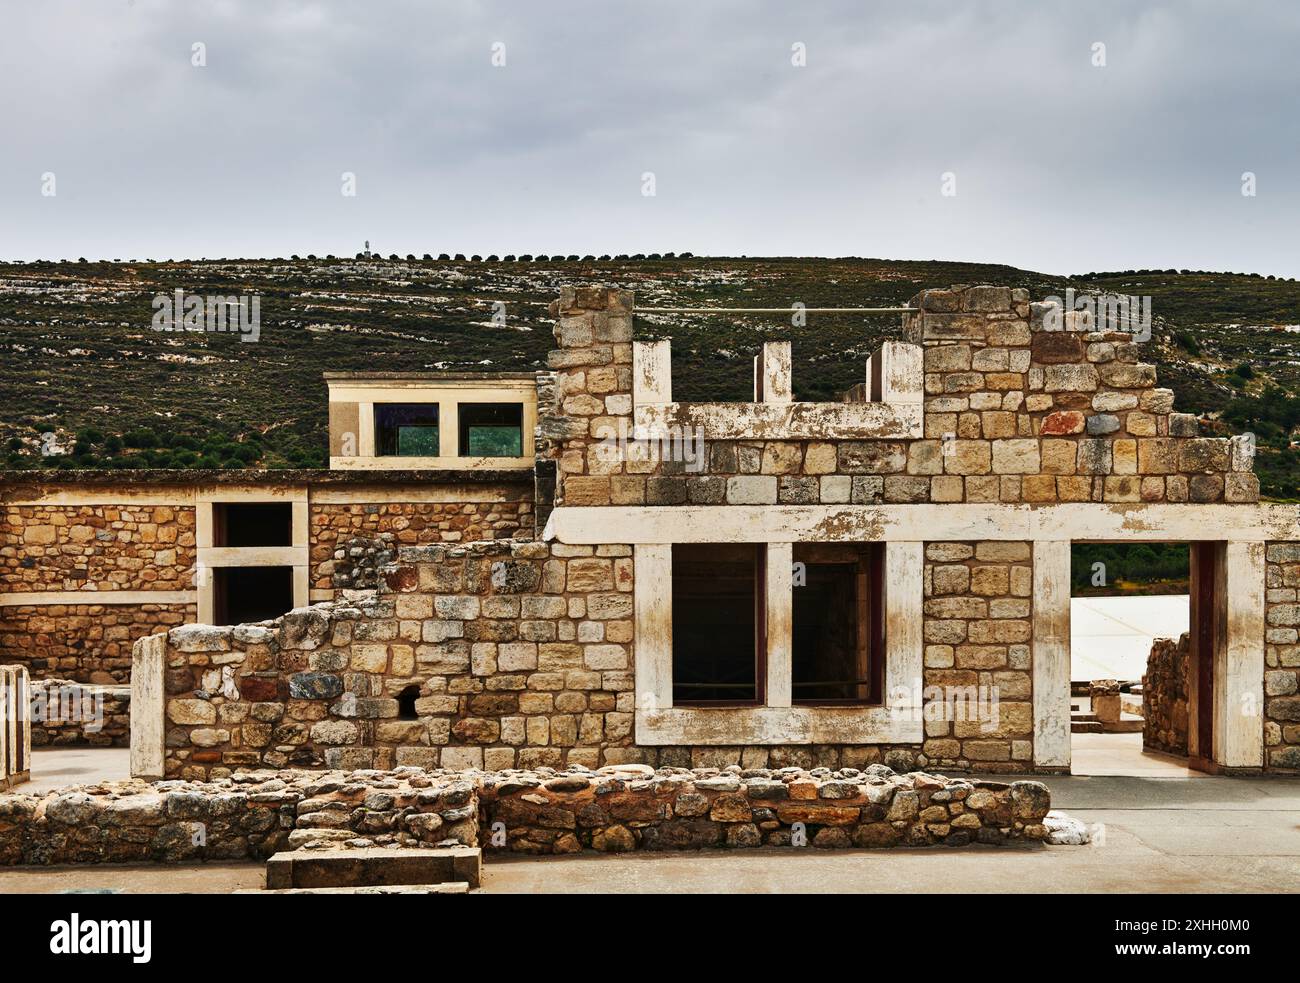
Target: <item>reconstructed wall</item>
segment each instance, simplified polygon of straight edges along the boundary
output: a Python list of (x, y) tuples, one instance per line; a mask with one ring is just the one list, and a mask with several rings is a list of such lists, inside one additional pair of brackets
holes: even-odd
[[(194, 778), (221, 775), (238, 766), (320, 765), (349, 768), (401, 765), (498, 768), (601, 764), (639, 758), (632, 744), (631, 563), (628, 547), (551, 547), (539, 543), (505, 542), (401, 548), (378, 597), (299, 610), (263, 627), (210, 628), (190, 626), (170, 632), (167, 654), (167, 774)], [(418, 691), (411, 719), (401, 719), (398, 696), (410, 686)]]
[[(284, 564), (309, 564), (303, 601), (332, 597), (335, 590), (372, 585), (376, 568), (391, 559), (386, 546), (533, 537), (532, 479), (498, 472), (437, 474), (422, 482), (410, 472), (374, 475), (297, 472), (263, 480), (230, 472), (195, 474), (193, 483), (181, 483), (161, 472), (87, 472), (84, 477), (43, 485), (33, 484), (29, 472), (0, 480), (0, 658), (27, 665), (35, 678), (66, 678), (96, 684), (129, 683), (131, 644), (139, 638), (199, 619), (204, 547), (212, 546), (210, 514), (217, 501), (265, 501), (308, 501), (307, 524), (293, 545), (305, 548), (306, 560), (283, 560)], [(202, 543), (200, 526), (210, 531)], [(120, 494), (121, 502), (103, 504)]]
[(0, 505), (0, 584), (9, 592), (38, 592), (58, 590), (181, 590), (190, 588), (195, 559), (195, 517), (193, 508), (150, 505), (39, 505)]
[[(195, 557), (195, 509), (160, 505), (56, 505), (0, 505), (0, 601), (7, 595), (47, 595), (43, 602), (0, 604), (0, 657), (27, 665), (34, 678), (69, 677), (81, 682), (129, 682), (131, 644), (136, 638), (195, 619), (195, 605), (174, 602), (174, 593), (192, 588)], [(160, 592), (160, 601), (108, 605), (96, 602), (95, 593), (122, 592)], [(48, 595), (58, 595), (56, 603), (48, 603)]]
[[(924, 291), (910, 302), (919, 312), (903, 318), (907, 339), (923, 347), (924, 424), (919, 439), (892, 437), (884, 424), (872, 438), (783, 440), (772, 418), (735, 403), (731, 415), (747, 439), (719, 439), (707, 432), (705, 468), (689, 472), (683, 461), (663, 461), (651, 450), (644, 460), (612, 459), (600, 442), (610, 432), (632, 432), (634, 417), (633, 368), (628, 365), (632, 301), (630, 292), (590, 288), (566, 289), (556, 305), (558, 350), (551, 355), (565, 424), (559, 453), (560, 505), (801, 504), (963, 502), (1253, 502), (1259, 499), (1249, 438), (1200, 438), (1197, 418), (1173, 412), (1173, 393), (1156, 387), (1155, 366), (1139, 362), (1140, 344), (1128, 333), (1095, 331), (1083, 313), (1064, 315), (1061, 330), (1054, 330), (1049, 303), (1030, 304), (1027, 290), (977, 286)], [(816, 420), (830, 434), (838, 421), (833, 404), (798, 404), (789, 422)], [(677, 408), (653, 417), (665, 421), (724, 420), (725, 411), (702, 413), (674, 403)]]
[(130, 686), (85, 685), (72, 680), (43, 679), (33, 681), (31, 687), (31, 740), (34, 747), (65, 746), (127, 747), (130, 743)]
[(899, 775), (884, 767), (829, 773), (653, 769), (634, 766), (591, 771), (430, 772), (408, 769), (391, 772), (252, 772), (208, 783), (174, 782), (161, 786), (135, 781), (60, 790), (42, 795), (0, 794), (0, 865), (114, 862), (193, 862), (206, 860), (263, 859), (281, 850), (330, 846), (379, 846), (480, 845), (487, 851), (560, 854), (590, 849), (604, 852), (770, 846), (829, 848), (984, 844), (1044, 840), (1051, 796), (1037, 781), (1002, 784), (963, 781), (921, 773)]
[(1264, 727), (1266, 751), (1269, 765), (1276, 769), (1300, 770), (1300, 634), (1300, 543), (1294, 542), (1268, 543), (1266, 555), (1266, 625)]
[(925, 723), (926, 740), (923, 748), (929, 767), (960, 768), (987, 771), (1024, 771), (1033, 761), (1033, 717), (1031, 661), (1033, 568), (1031, 544), (1020, 542), (938, 542), (925, 545), (924, 684), (946, 694), (970, 694), (953, 709), (964, 708), (964, 713), (932, 714)]
[[(57, 604), (0, 606), (0, 658), (27, 665), (34, 678), (70, 678), (82, 683), (129, 683), (132, 645), (139, 638), (196, 620), (197, 612), (195, 604), (146, 604), (108, 605), (92, 603), (61, 603)], [(68, 601), (82, 601), (82, 596), (69, 591)]]
[(1188, 750), (1189, 704), (1189, 636), (1184, 632), (1176, 642), (1170, 639), (1155, 639), (1148, 656), (1146, 670), (1143, 676), (1143, 747), (1176, 755), (1186, 755)]
[(312, 589), (339, 589), (368, 585), (356, 583), (352, 551), (365, 542), (391, 542), (397, 545), (416, 545), (498, 540), (517, 537), (533, 538), (532, 501), (504, 501), (500, 502), (418, 502), (377, 504), (313, 505), (310, 514)]
[(891, 496), (887, 483), (886, 500), (950, 502), (1257, 502), (1259, 482), (1253, 473), (1253, 446), (1247, 438), (1201, 438), (1196, 417), (1173, 412), (1173, 392), (1156, 387), (1155, 366), (1139, 362), (1141, 347), (1130, 334), (1095, 331), (1083, 313), (1063, 315), (1063, 330), (1052, 330), (1051, 304), (1029, 302), (1028, 291), (994, 287), (922, 291), (911, 303), (923, 312), (904, 319), (909, 338), (925, 346), (925, 439), (908, 446), (907, 472), (931, 477)]

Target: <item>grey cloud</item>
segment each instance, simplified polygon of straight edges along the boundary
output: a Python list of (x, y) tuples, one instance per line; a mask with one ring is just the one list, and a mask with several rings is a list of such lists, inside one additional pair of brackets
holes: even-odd
[[(7, 132), (0, 156), (0, 257), (351, 254), (368, 238), (385, 253), (693, 250), (698, 253), (856, 255), (989, 261), (1062, 272), (1158, 265), (1300, 274), (1293, 225), (1300, 198), (1300, 145), (1292, 121), (1300, 11), (1284, 0), (1235, 7), (1207, 2), (984, 3), (590, 2), (517, 3), (180, 2), (110, 0), (7, 5), (0, 14), (0, 114)], [(1241, 172), (1258, 174), (1258, 197), (1240, 195)], [(339, 194), (342, 171), (357, 173), (358, 197)], [(40, 197), (40, 175), (56, 173), (58, 197)], [(208, 67), (189, 65), (193, 41), (207, 44)], [(807, 68), (790, 65), (792, 43), (807, 44)], [(506, 68), (489, 64), (494, 41), (507, 44)], [(1088, 62), (1094, 41), (1107, 45), (1106, 68)], [(957, 177), (957, 197), (940, 196), (940, 174)], [(656, 174), (656, 197), (639, 193), (645, 170)]]

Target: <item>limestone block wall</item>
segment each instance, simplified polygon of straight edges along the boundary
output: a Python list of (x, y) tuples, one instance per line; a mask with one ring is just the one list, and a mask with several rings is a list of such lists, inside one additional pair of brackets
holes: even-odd
[[(176, 594), (192, 589), (196, 551), (194, 507), (150, 504), (66, 504), (0, 505), (0, 651), (5, 659), (26, 665), (34, 678), (64, 678), (104, 684), (128, 682), (132, 644), (136, 638), (195, 619), (196, 606), (177, 601)], [(131, 603), (97, 603), (96, 594), (129, 592), (142, 598)], [(145, 599), (156, 591), (157, 603)]]
[(924, 678), (927, 704), (942, 702), (951, 709), (941, 714), (933, 707), (926, 713), (924, 753), (929, 766), (991, 772), (1024, 771), (1033, 765), (1032, 603), (1033, 571), (1031, 543), (1003, 542), (934, 542), (926, 544), (924, 578)]
[(310, 510), (311, 585), (314, 590), (345, 589), (368, 585), (357, 581), (354, 549), (360, 544), (363, 550), (366, 542), (388, 542), (394, 545), (419, 545), (507, 539), (516, 537), (531, 538), (533, 534), (533, 503), (527, 500), (492, 502), (408, 502), (329, 504), (313, 504)]
[(1149, 653), (1146, 671), (1143, 676), (1143, 747), (1176, 755), (1186, 755), (1188, 751), (1190, 650), (1188, 633), (1183, 633), (1177, 642), (1170, 639), (1156, 639)]
[(32, 745), (38, 747), (67, 746), (130, 747), (130, 686), (87, 685), (64, 679), (42, 679), (31, 682)]
[(132, 647), (136, 639), (197, 620), (196, 604), (92, 604), (93, 594), (68, 591), (67, 603), (0, 606), (0, 652), (5, 660), (26, 665), (34, 678), (70, 678), (80, 683), (129, 684)]
[(1267, 587), (1265, 611), (1266, 633), (1264, 695), (1264, 741), (1267, 764), (1277, 770), (1300, 771), (1300, 634), (1300, 542), (1276, 542), (1268, 544), (1266, 552), (1266, 581)]
[(192, 568), (195, 561), (195, 509), (154, 505), (0, 505), (0, 585), (9, 592), (38, 592), (58, 590), (186, 590), (192, 586)]
[(919, 312), (904, 318), (908, 337), (924, 346), (925, 439), (908, 447), (908, 471), (931, 474), (928, 499), (937, 502), (1257, 502), (1260, 488), (1253, 472), (1253, 444), (1247, 437), (1223, 438), (1201, 437), (1196, 417), (1173, 412), (1173, 392), (1156, 387), (1156, 367), (1140, 362), (1141, 346), (1130, 334), (1095, 330), (1084, 314), (1064, 314), (1056, 331), (1050, 303), (1032, 303), (1026, 290), (978, 286), (924, 291), (910, 302)]
[(298, 610), (272, 623), (231, 628), (186, 627), (170, 632), (166, 654), (166, 774), (188, 777), (218, 777), (236, 767), (301, 765), (352, 768), (410, 764), (428, 767), (525, 767), (599, 764), (627, 759), (632, 741), (632, 563), (629, 547), (549, 547), (541, 543), (505, 542), (402, 548), (378, 595)]
[[(1024, 289), (975, 286), (923, 291), (910, 302), (916, 313), (903, 316), (905, 338), (923, 350), (915, 360), (906, 346), (887, 346), (875, 355), (887, 380), (870, 377), (840, 404), (791, 403), (788, 344), (769, 345), (757, 362), (756, 404), (674, 404), (665, 343), (638, 345), (628, 366), (632, 293), (608, 288), (566, 288), (554, 306), (557, 346), (549, 364), (557, 371), (557, 400), (538, 411), (549, 417), (559, 468), (558, 505), (714, 505), (996, 502), (1255, 502), (1259, 495), (1250, 438), (1202, 437), (1196, 417), (1173, 412), (1173, 393), (1157, 387), (1155, 367), (1140, 361), (1141, 346), (1130, 334), (1096, 330), (1082, 313), (1062, 316), (1058, 331), (1048, 303), (1033, 303)], [(702, 427), (703, 459), (688, 463), (653, 441), (618, 450), (601, 437), (670, 434), (678, 425)], [(877, 397), (870, 410), (851, 414), (844, 407), (862, 403), (865, 393)], [(923, 405), (915, 428), (909, 410), (913, 396)]]

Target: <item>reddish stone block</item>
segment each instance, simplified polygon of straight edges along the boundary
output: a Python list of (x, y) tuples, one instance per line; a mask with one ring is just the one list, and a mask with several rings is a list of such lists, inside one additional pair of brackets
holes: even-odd
[(1085, 427), (1085, 418), (1083, 413), (1078, 411), (1058, 411), (1050, 414), (1043, 419), (1040, 432), (1043, 435), (1061, 435), (1082, 433)]

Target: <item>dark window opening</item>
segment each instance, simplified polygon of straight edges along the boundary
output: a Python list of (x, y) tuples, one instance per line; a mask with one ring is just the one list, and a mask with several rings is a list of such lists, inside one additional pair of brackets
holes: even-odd
[(436, 457), (440, 455), (439, 418), (439, 408), (437, 403), (419, 404), (381, 404), (374, 404), (375, 436), (375, 447), (377, 456), (401, 456)]
[(792, 701), (796, 704), (876, 704), (882, 702), (884, 648), (883, 575), (883, 544), (795, 544), (793, 549), (792, 594)]
[(293, 571), (291, 567), (225, 567), (214, 570), (214, 620), (217, 625), (234, 625), (263, 621), (279, 617), (293, 608)]
[(416, 702), (420, 695), (420, 687), (416, 685), (409, 685), (402, 690), (397, 697), (399, 708), (399, 719), (406, 720), (415, 720), (419, 718), (416, 709)]
[(762, 703), (765, 659), (763, 545), (678, 545), (672, 546), (673, 704), (741, 705)]
[(523, 455), (523, 441), (522, 432), (523, 410), (522, 403), (481, 403), (477, 404), (459, 404), (458, 410), (459, 430), (459, 452), (460, 456), (505, 457), (519, 457)]
[(292, 505), (288, 503), (216, 503), (213, 508), (213, 545), (217, 547), (283, 547), (292, 546)]

